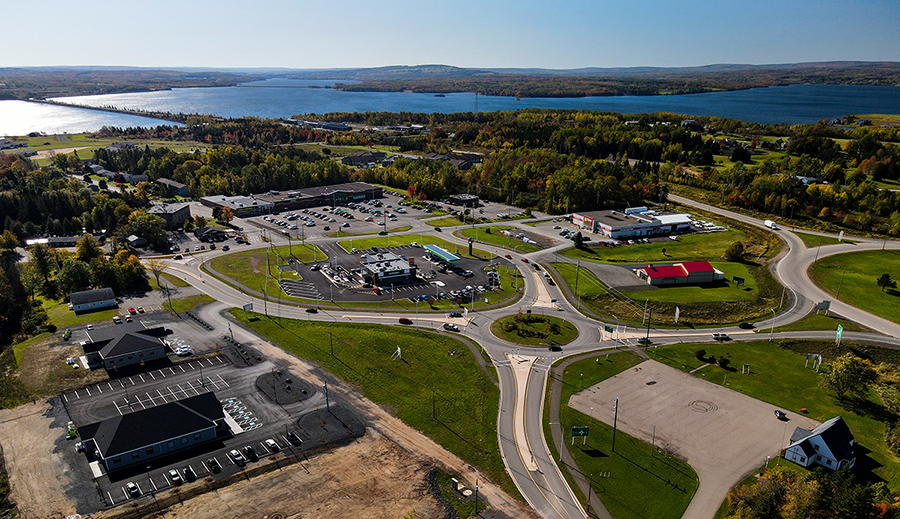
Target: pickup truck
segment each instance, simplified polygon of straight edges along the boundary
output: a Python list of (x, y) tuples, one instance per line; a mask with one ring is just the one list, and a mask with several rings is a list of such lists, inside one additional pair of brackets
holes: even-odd
[(714, 340), (719, 341), (727, 341), (731, 340), (731, 336), (725, 333), (713, 333), (712, 336)]

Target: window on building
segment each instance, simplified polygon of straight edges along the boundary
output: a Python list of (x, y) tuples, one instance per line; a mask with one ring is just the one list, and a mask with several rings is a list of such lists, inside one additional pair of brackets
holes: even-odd
[(181, 437), (181, 444), (185, 444), (188, 443), (188, 439), (187, 437), (183, 437), (182, 439)]
[(195, 441), (196, 440), (200, 440), (201, 439), (201, 435), (200, 433), (196, 433), (194, 436)]
[(800, 457), (800, 463), (804, 463), (806, 462), (806, 458), (804, 457)]
[(819, 445), (815, 445), (814, 447), (817, 452), (819, 449)]
[(138, 452), (133, 452), (132, 455), (132, 459), (136, 459), (140, 457), (140, 453)]
[(832, 463), (832, 460), (828, 459), (827, 461), (826, 459), (826, 463), (829, 467)]
[(116, 464), (121, 462), (121, 458), (119, 457), (115, 457), (117, 458), (113, 458), (112, 463)]
[(146, 449), (145, 452), (147, 455), (152, 455), (153, 453), (153, 448), (151, 447)]
[(173, 441), (169, 441), (168, 444), (168, 448), (174, 448), (175, 446), (175, 442)]

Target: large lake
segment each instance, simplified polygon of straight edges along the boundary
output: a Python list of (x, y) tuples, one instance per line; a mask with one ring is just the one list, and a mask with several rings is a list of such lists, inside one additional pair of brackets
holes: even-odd
[[(626, 113), (659, 112), (717, 116), (764, 123), (812, 123), (824, 119), (862, 113), (900, 113), (900, 87), (828, 85), (796, 85), (725, 92), (672, 96), (636, 96), (569, 98), (524, 98), (518, 101), (510, 97), (476, 96), (468, 93), (448, 94), (443, 98), (429, 94), (370, 92), (343, 92), (324, 87), (331, 82), (273, 79), (230, 87), (187, 88), (153, 92), (58, 98), (67, 102), (99, 107), (106, 106), (154, 111), (209, 114), (227, 117), (256, 116), (268, 118), (282, 118), (300, 114), (336, 112), (397, 111), (439, 113), (508, 110), (524, 108), (547, 108), (580, 109)], [(94, 131), (104, 125), (119, 126), (155, 126), (158, 122), (141, 117), (79, 109), (57, 107), (17, 101), (0, 101), (0, 135), (19, 135), (33, 131), (56, 132)]]

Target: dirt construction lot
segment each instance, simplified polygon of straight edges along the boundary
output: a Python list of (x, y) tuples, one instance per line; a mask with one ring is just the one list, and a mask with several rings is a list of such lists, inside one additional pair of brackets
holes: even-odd
[[(668, 450), (688, 462), (700, 477), (698, 490), (684, 515), (684, 519), (708, 519), (714, 516), (729, 490), (755, 469), (765, 464), (767, 456), (775, 457), (787, 443), (796, 426), (812, 430), (818, 423), (808, 418), (789, 414), (787, 422), (776, 419), (772, 405), (683, 372), (649, 359), (633, 368), (572, 396), (570, 405), (586, 415), (593, 409), (593, 417), (609, 424), (613, 423), (615, 398), (619, 397), (618, 429), (649, 443), (655, 438), (656, 447)], [(729, 373), (729, 377), (740, 377), (739, 373)]]
[[(441, 508), (427, 490), (425, 475), (430, 466), (430, 461), (412, 455), (370, 429), (365, 436), (349, 445), (273, 471), (197, 496), (153, 515), (149, 509), (141, 514), (148, 517), (233, 518), (293, 517), (315, 518), (346, 517), (399, 518), (415, 510), (415, 518), (442, 517)], [(53, 425), (50, 406), (46, 404), (29, 404), (0, 414), (0, 437), (4, 438), (4, 454), (13, 486), (12, 498), (18, 505), (22, 517), (32, 519), (57, 518), (76, 513), (79, 496), (96, 498), (96, 488), (92, 482), (78, 481), (78, 476), (58, 473), (60, 448), (72, 448), (72, 443), (64, 441), (48, 456), (48, 444), (58, 444), (63, 429)], [(95, 514), (90, 517), (113, 517), (132, 510), (126, 506)], [(179, 488), (179, 492), (189, 491), (192, 485), (204, 485), (203, 480)], [(139, 501), (144, 507), (154, 505), (149, 497)], [(163, 503), (170, 491), (158, 495)], [(54, 485), (40, 484), (47, 481), (56, 481)], [(14, 437), (25, 441), (10, 441)]]

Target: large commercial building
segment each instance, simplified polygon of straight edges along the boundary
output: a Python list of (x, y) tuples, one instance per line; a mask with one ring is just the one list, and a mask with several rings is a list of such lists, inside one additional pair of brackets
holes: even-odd
[(363, 183), (346, 183), (333, 185), (283, 191), (272, 190), (266, 193), (247, 196), (230, 196), (215, 195), (201, 198), (201, 203), (208, 207), (230, 207), (236, 216), (248, 216), (313, 207), (338, 205), (349, 202), (381, 198), (383, 194), (381, 187)]
[(666, 235), (687, 231), (691, 229), (691, 217), (687, 214), (661, 214), (648, 210), (644, 207), (626, 209), (625, 211), (609, 210), (573, 214), (572, 221), (574, 225), (584, 230), (611, 238), (644, 237)]
[(154, 205), (147, 210), (148, 214), (158, 216), (165, 220), (167, 229), (172, 229), (181, 227), (186, 220), (191, 217), (190, 208), (190, 204), (186, 203), (163, 203)]
[(417, 281), (416, 275), (417, 269), (412, 258), (405, 258), (387, 251), (368, 253), (362, 264), (361, 274), (363, 282), (383, 287), (404, 285), (413, 283)]
[(91, 453), (110, 471), (130, 466), (214, 440), (218, 437), (218, 433), (226, 430), (225, 415), (221, 405), (214, 393), (210, 392), (149, 408), (138, 410), (96, 423), (80, 426), (78, 430), (86, 451)]

